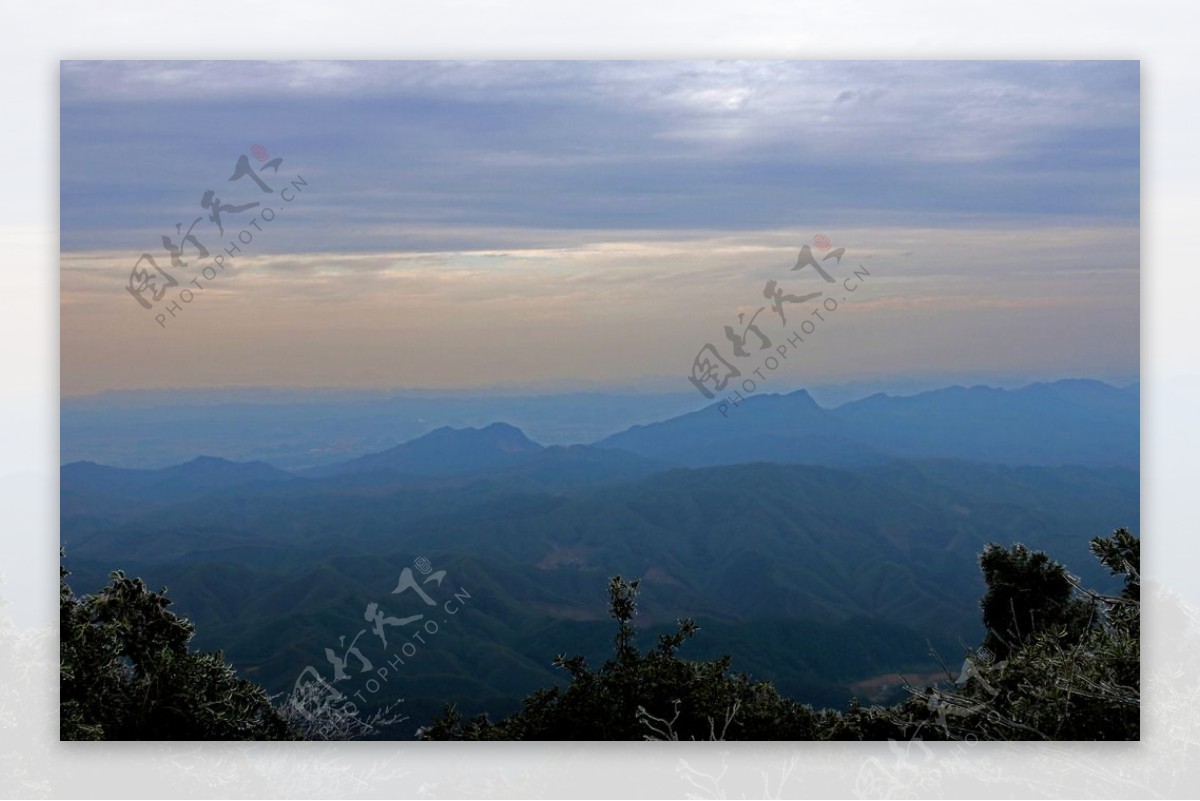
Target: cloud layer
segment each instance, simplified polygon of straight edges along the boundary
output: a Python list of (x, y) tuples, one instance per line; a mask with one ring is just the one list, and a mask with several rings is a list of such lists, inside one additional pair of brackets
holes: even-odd
[[(62, 69), (63, 389), (249, 383), (464, 385), (513, 381), (683, 373), (697, 348), (758, 301), (766, 278), (784, 279), (798, 247), (822, 230), (880, 276), (859, 308), (859, 350), (814, 359), (815, 370), (931, 369), (940, 361), (1033, 370), (1137, 372), (1139, 67), (1136, 62), (65, 62)], [(167, 332), (122, 289), (136, 258), (199, 217), (196, 238), (216, 254), (244, 229), (254, 236)], [(227, 181), (255, 143), (281, 164), (258, 174), (273, 193), (262, 193), (249, 176)], [(189, 342), (227, 342), (221, 359), (172, 365), (172, 354)], [(261, 203), (245, 212), (224, 211), (222, 236), (200, 203), (207, 189), (226, 204)], [(306, 182), (293, 204), (280, 202), (276, 192), (299, 175)], [(1113, 327), (1104, 343), (1085, 314), (1103, 314)], [(888, 361), (868, 343), (887, 321)], [(268, 206), (279, 213), (260, 231), (246, 226)], [(1005, 319), (1022, 330), (1001, 339)]]

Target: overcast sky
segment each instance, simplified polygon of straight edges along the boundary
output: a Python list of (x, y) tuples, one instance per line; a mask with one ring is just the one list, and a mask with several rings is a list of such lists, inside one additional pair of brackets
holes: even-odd
[[(763, 284), (773, 278), (790, 294), (824, 289), (813, 269), (790, 272), (800, 248), (821, 233), (846, 254), (825, 266), (840, 280), (860, 263), (872, 274), (780, 374), (779, 385), (950, 372), (1113, 377), (1138, 373), (1139, 69), (1137, 62), (300, 62), (63, 62), (61, 100), (62, 392), (70, 395), (107, 389), (238, 385), (458, 387), (606, 382), (686, 389), (693, 359), (707, 341), (730, 353), (723, 329), (764, 305)], [(253, 237), (209, 280), (189, 244), (174, 267), (161, 242), (191, 229), (212, 258), (245, 230)], [(179, 284), (145, 310), (127, 290), (131, 270), (145, 251)], [(222, 213), (223, 236), (201, 201), (208, 189), (226, 206), (261, 205)], [(246, 176), (230, 181), (241, 155), (270, 192)], [(175, 299), (181, 310), (162, 327), (154, 319)]]

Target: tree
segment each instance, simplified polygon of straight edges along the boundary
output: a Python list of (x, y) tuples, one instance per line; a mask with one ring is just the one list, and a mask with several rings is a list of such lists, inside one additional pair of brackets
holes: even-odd
[(690, 661), (679, 658), (678, 651), (699, 629), (693, 620), (679, 620), (676, 633), (661, 635), (656, 645), (643, 653), (635, 646), (638, 581), (626, 581), (619, 576), (609, 580), (609, 613), (617, 623), (613, 656), (595, 671), (580, 657), (557, 656), (553, 664), (567, 673), (569, 686), (538, 690), (526, 698), (520, 711), (494, 724), (484, 714), (465, 721), (454, 705), (448, 705), (443, 715), (421, 731), (421, 739), (626, 740), (653, 739), (815, 739), (822, 716), (809, 708), (781, 697), (770, 683), (752, 681), (745, 675), (730, 672), (730, 656), (711, 661)]
[(557, 657), (554, 664), (568, 673), (569, 685), (539, 690), (526, 697), (520, 711), (493, 724), (484, 714), (465, 721), (454, 705), (421, 732), (422, 739), (600, 739), (909, 740), (913, 739), (1048, 740), (1137, 739), (1139, 730), (1139, 687), (1140, 541), (1125, 529), (1092, 540), (1091, 551), (1125, 583), (1119, 596), (1107, 596), (1083, 587), (1057, 562), (1018, 543), (1008, 548), (989, 544), (979, 558), (987, 589), (980, 606), (987, 631), (982, 647), (968, 654), (959, 676), (920, 689), (910, 688), (910, 698), (892, 707), (865, 707), (853, 701), (844, 712), (814, 709), (783, 697), (770, 684), (731, 672), (731, 657), (701, 663), (683, 660), (677, 652), (699, 629), (692, 620), (679, 620), (676, 633), (661, 636), (656, 646), (643, 653), (635, 645), (638, 582), (614, 577), (609, 584), (610, 614), (617, 623), (613, 657), (595, 671), (580, 657)]
[(273, 707), (266, 693), (253, 683), (239, 678), (219, 653), (192, 652), (188, 647), (194, 633), (194, 625), (170, 612), (165, 589), (155, 594), (140, 579), (128, 578), (120, 570), (111, 574), (110, 582), (99, 594), (76, 598), (65, 580), (69, 572), (60, 567), (60, 735), (62, 740), (271, 740), (295, 738), (292, 729)]
[(986, 546), (979, 561), (988, 590), (980, 603), (984, 625), (987, 631), (983, 646), (999, 658), (1003, 658), (1038, 633), (1055, 628), (1065, 627), (1076, 636), (1090, 624), (1093, 610), (1089, 604), (1075, 595), (1075, 586), (1063, 567), (1039, 551), (1032, 552), (1020, 543), (1008, 548), (992, 543)]
[[(969, 656), (953, 688), (925, 687), (893, 715), (915, 736), (961, 739), (1130, 740), (1139, 737), (1140, 687), (1140, 540), (1122, 527), (1110, 537), (1093, 538), (1090, 549), (1111, 572), (1124, 578), (1122, 593), (1113, 597), (1083, 587), (1060, 565), (1019, 545), (1006, 550), (991, 545), (980, 560), (989, 586), (982, 605), (988, 630), (984, 648)], [(988, 650), (993, 643), (1001, 650), (998, 654)]]

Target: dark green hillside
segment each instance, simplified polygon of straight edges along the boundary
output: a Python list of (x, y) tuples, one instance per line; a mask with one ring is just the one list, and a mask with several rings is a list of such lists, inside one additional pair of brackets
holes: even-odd
[[(1134, 471), (1075, 468), (1020, 468), (926, 461), (850, 469), (761, 464), (661, 472), (633, 482), (555, 490), (493, 478), (419, 488), (337, 479), (307, 479), (221, 491), (139, 514), (134, 509), (75, 538), (72, 518), (63, 516), (67, 561), (81, 590), (99, 589), (114, 564), (170, 591), (178, 609), (197, 623), (199, 647), (220, 648), (240, 671), (273, 692), (287, 690), (307, 664), (327, 668), (323, 650), (367, 627), (363, 609), (374, 601), (389, 615), (416, 615), (411, 596), (391, 595), (401, 571), (420, 556), (448, 571), (441, 601), (463, 587), (472, 598), (405, 667), (403, 678), (371, 699), (405, 698), (405, 714), (434, 713), (451, 697), (466, 711), (509, 711), (528, 690), (562, 678), (549, 667), (554, 648), (601, 655), (606, 647), (603, 586), (615, 574), (641, 577), (648, 629), (665, 633), (677, 617), (694, 616), (705, 632), (696, 652), (716, 656), (736, 648), (741, 667), (802, 701), (837, 706), (850, 697), (850, 683), (895, 670), (931, 670), (927, 639), (948, 654), (981, 635), (975, 603), (984, 586), (974, 560), (988, 541), (1023, 541), (1081, 569), (1088, 582), (1102, 586), (1107, 577), (1087, 556), (1089, 536), (1116, 520), (1138, 520), (1138, 477)], [(363, 648), (368, 659), (383, 665), (393, 653)]]

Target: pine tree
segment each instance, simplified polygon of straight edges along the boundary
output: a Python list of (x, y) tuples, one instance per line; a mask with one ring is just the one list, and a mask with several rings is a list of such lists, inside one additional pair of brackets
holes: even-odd
[(238, 677), (220, 653), (201, 653), (187, 648), (194, 634), (194, 625), (170, 612), (165, 590), (152, 593), (140, 579), (129, 578), (119, 571), (112, 573), (110, 582), (99, 594), (76, 598), (65, 580), (69, 572), (60, 567), (60, 738), (64, 740), (263, 740), (292, 739), (292, 731), (261, 688)]

